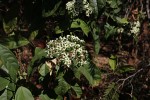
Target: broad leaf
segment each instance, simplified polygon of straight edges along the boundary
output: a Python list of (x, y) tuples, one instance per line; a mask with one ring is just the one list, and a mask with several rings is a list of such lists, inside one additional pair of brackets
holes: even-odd
[(14, 32), (13, 31), (17, 26), (16, 27), (17, 23), (17, 18), (15, 18), (13, 19), (8, 22), (7, 23), (4, 19), (3, 22), (3, 26), (4, 30), (7, 34), (8, 33)]
[(127, 18), (124, 18), (116, 17), (116, 21), (117, 19), (118, 23), (123, 24), (128, 24), (129, 22), (128, 23)]
[(18, 88), (16, 93), (15, 96), (15, 100), (34, 100), (34, 96), (33, 98), (32, 94), (29, 89), (26, 88), (22, 86)]
[(8, 77), (2, 78), (4, 77), (0, 77), (0, 91), (1, 91), (6, 88), (7, 88), (10, 82)]
[(46, 94), (43, 94), (39, 95), (40, 100), (50, 100), (50, 99)]
[(90, 31), (89, 27), (88, 26), (83, 20), (79, 19), (75, 19), (75, 21), (74, 19), (71, 25), (71, 28), (81, 28), (81, 29), (86, 36), (88, 36), (88, 34)]
[(14, 36), (9, 36), (11, 37), (2, 38), (0, 39), (0, 43), (5, 46), (9, 48), (10, 49), (14, 49), (28, 44), (29, 42), (26, 38), (19, 36), (18, 37)]
[(109, 64), (112, 70), (114, 71), (117, 67), (117, 61), (116, 56), (112, 55), (111, 56), (109, 59)]
[(46, 76), (49, 72), (49, 70), (46, 64), (44, 64), (40, 67), (39, 72), (41, 75), (42, 76)]
[(83, 74), (91, 85), (93, 85), (94, 82), (91, 74), (90, 73), (90, 69), (89, 68), (84, 66), (84, 68), (82, 65), (80, 68), (79, 66), (79, 71)]
[(0, 97), (0, 100), (9, 100), (7, 97), (7, 92), (8, 90), (6, 88), (5, 90)]
[(38, 34), (38, 30), (36, 30), (32, 32), (31, 31), (29, 39), (30, 41), (35, 39), (35, 38)]
[(18, 62), (16, 58), (12, 52), (7, 48), (4, 46), (0, 44), (0, 59), (5, 68), (7, 69), (8, 73), (11, 77), (12, 80), (13, 78), (13, 81), (16, 81), (17, 74), (19, 67)]

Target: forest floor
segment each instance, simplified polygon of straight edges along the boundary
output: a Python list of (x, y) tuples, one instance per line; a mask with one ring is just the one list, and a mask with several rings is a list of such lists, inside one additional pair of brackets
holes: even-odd
[[(118, 86), (118, 90), (122, 92), (119, 93), (121, 93), (120, 100), (130, 100), (134, 96), (139, 100), (148, 100), (149, 97), (150, 99), (150, 29), (148, 26), (148, 22), (144, 22), (143, 25), (142, 30), (143, 30), (138, 38), (138, 42), (137, 46), (133, 46), (133, 41), (131, 41), (126, 44), (119, 50), (115, 51), (114, 48), (115, 44), (111, 41), (110, 41), (106, 43), (102, 41), (101, 42), (101, 49), (99, 54), (97, 56), (94, 52), (93, 45), (91, 41), (86, 44), (88, 50), (92, 58), (92, 61), (97, 65), (95, 66), (99, 67), (102, 72), (101, 77), (102, 78), (100, 83), (99, 86), (92, 88), (94, 87), (89, 87), (85, 93), (85, 94), (89, 96), (88, 100), (101, 100), (103, 97), (105, 91), (112, 82), (116, 83)], [(22, 47), (14, 51), (20, 65), (20, 71), (22, 72), (27, 70), (27, 67), (34, 54), (33, 51), (33, 47), (39, 47), (44, 48), (45, 44), (44, 40), (36, 40), (34, 41), (33, 42), (33, 46), (29, 45), (27, 46)], [(120, 68), (124, 66), (129, 66), (134, 68), (136, 70), (126, 73), (120, 74), (111, 70), (109, 64), (109, 59), (111, 54), (116, 55), (117, 59), (117, 66)], [(33, 77), (31, 80), (33, 84), (40, 86), (39, 84), (37, 85), (36, 82), (36, 77)], [(116, 82), (120, 81), (119, 82), (119, 83)]]

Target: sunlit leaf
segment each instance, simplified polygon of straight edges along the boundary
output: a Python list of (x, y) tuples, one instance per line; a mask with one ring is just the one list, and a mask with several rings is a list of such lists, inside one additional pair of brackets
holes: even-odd
[(112, 55), (111, 56), (109, 59), (109, 64), (112, 70), (115, 70), (117, 67), (117, 61), (116, 56)]
[(88, 34), (90, 31), (89, 27), (88, 26), (83, 20), (79, 19), (75, 19), (71, 24), (71, 28), (81, 28), (81, 29), (86, 36), (88, 36)]
[(116, 19), (119, 23), (124, 24), (128, 24), (129, 22), (128, 23), (127, 18), (124, 18), (116, 17)]
[(49, 72), (49, 70), (47, 66), (45, 65), (47, 64), (44, 64), (40, 67), (39, 72), (42, 76), (46, 76)]
[(35, 38), (38, 34), (38, 30), (36, 30), (32, 32), (31, 31), (29, 39), (30, 41), (35, 39)]
[(39, 95), (39, 98), (42, 100), (49, 100), (51, 99), (47, 96), (49, 95), (44, 94), (40, 94), (42, 95)]
[(22, 86), (18, 88), (16, 93), (15, 96), (15, 100), (34, 100), (34, 96), (33, 98), (32, 94), (29, 89), (26, 88)]

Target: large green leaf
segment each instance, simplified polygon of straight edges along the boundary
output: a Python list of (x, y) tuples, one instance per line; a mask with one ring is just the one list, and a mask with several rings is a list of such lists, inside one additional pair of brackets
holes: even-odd
[(73, 22), (71, 24), (71, 28), (81, 28), (81, 29), (86, 36), (88, 36), (89, 31), (90, 33), (90, 28), (88, 26), (83, 20), (79, 19), (77, 19), (73, 20)]
[(124, 18), (116, 17), (116, 21), (117, 19), (118, 23), (123, 24), (128, 24), (129, 22), (128, 23), (127, 18)]
[(16, 93), (15, 96), (15, 100), (34, 100), (34, 96), (33, 98), (32, 94), (29, 89), (26, 88), (22, 86), (18, 88)]
[(91, 62), (92, 63), (89, 63), (81, 67), (79, 67), (80, 74), (81, 72), (89, 82), (90, 84), (90, 85), (94, 86), (98, 86), (100, 82), (101, 78), (101, 73), (99, 69)]
[(2, 94), (1, 93), (0, 100), (11, 100), (11, 99), (13, 95), (12, 91), (10, 91), (6, 89), (5, 90)]
[(16, 27), (17, 23), (17, 18), (15, 18), (7, 22), (4, 20), (3, 21), (3, 26), (4, 30), (6, 33), (10, 33), (13, 32), (13, 31), (17, 26)]
[(0, 39), (0, 43), (5, 46), (9, 48), (10, 49), (14, 49), (28, 44), (29, 42), (26, 38), (19, 36), (18, 37), (14, 36), (9, 36), (11, 37), (2, 38)]
[(9, 100), (7, 97), (7, 92), (8, 90), (6, 88), (5, 90), (0, 97), (0, 100)]
[(5, 77), (6, 78), (0, 77), (0, 91), (1, 91), (6, 88), (7, 88), (10, 82), (8, 79), (10, 78), (8, 76), (7, 78)]
[(19, 67), (18, 62), (16, 58), (12, 52), (6, 47), (0, 44), (0, 59), (3, 65), (5, 66), (3, 67), (7, 69), (8, 73), (11, 77), (12, 80), (13, 78), (13, 81), (16, 81), (17, 74)]
[(40, 67), (39, 72), (41, 75), (42, 76), (46, 76), (49, 72), (48, 66), (45, 64), (44, 64)]
[(90, 69), (86, 66), (83, 67), (82, 65), (80, 68), (79, 66), (79, 71), (83, 74), (91, 85), (93, 85), (94, 82), (91, 74), (90, 73)]
[(63, 77), (59, 79), (58, 82), (58, 86), (54, 89), (57, 95), (64, 95), (71, 87), (64, 79)]
[(42, 95), (39, 95), (40, 100), (49, 100), (51, 99), (47, 96), (49, 95), (44, 94), (40, 94)]

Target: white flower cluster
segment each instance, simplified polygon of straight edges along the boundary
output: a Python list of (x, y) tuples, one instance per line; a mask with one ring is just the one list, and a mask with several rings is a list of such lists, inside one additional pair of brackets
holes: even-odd
[(61, 36), (55, 40), (50, 40), (47, 44), (47, 50), (46, 48), (47, 56), (50, 58), (56, 58), (57, 60), (56, 65), (59, 66), (61, 65), (69, 67), (72, 65), (74, 60), (77, 62), (77, 66), (82, 66), (87, 63), (88, 59), (88, 53), (86, 49), (85, 48), (84, 44), (85, 44), (84, 40), (80, 40), (78, 37), (70, 35), (65, 36), (67, 37), (61, 37)]
[(88, 16), (89, 17), (91, 13), (92, 15), (93, 10), (91, 6), (90, 5), (87, 0), (71, 0), (73, 1), (69, 1), (66, 5), (66, 8), (71, 15), (72, 13), (72, 16), (78, 16), (80, 12), (81, 14), (83, 10), (84, 11), (85, 11), (86, 16)]
[(134, 34), (136, 36), (139, 34), (140, 30), (140, 22), (138, 21), (131, 23), (131, 28), (130, 32)]

